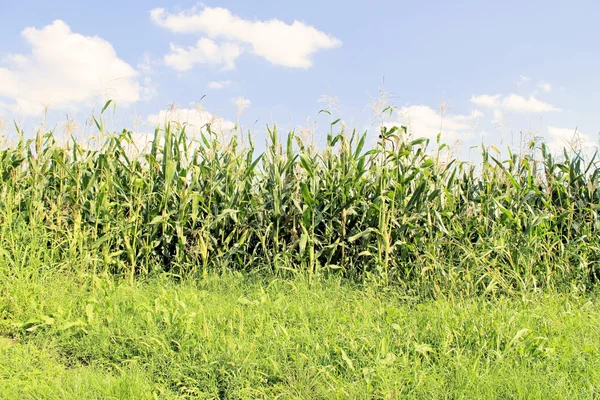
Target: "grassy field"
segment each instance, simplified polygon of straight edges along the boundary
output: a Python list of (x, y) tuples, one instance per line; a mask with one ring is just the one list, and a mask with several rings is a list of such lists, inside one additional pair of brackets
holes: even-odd
[(0, 399), (270, 398), (426, 398), (600, 398), (600, 310), (597, 284), (600, 276), (600, 169), (595, 160), (567, 152), (555, 158), (542, 143), (533, 142), (516, 154), (482, 146), (479, 166), (449, 158), (444, 144), (410, 138), (404, 128), (383, 129), (377, 142), (369, 147), (366, 135), (346, 131), (339, 121), (332, 121), (324, 148), (319, 149), (293, 132), (283, 135), (269, 129), (264, 152), (259, 153), (251, 138), (235, 131), (227, 140), (208, 129), (193, 139), (176, 123), (157, 130), (149, 148), (134, 153), (131, 132), (107, 134), (101, 117), (93, 118), (102, 141), (94, 148), (74, 140), (60, 145), (53, 134), (41, 132), (28, 141), (19, 130), (19, 142), (0, 151)]
[(61, 399), (228, 398), (337, 399), (398, 398), (591, 399), (600, 396), (600, 311), (596, 295), (553, 293), (506, 298), (441, 298), (426, 300), (399, 295), (397, 291), (363, 287), (333, 278), (309, 285), (305, 279), (263, 279), (240, 274), (209, 276), (205, 282), (189, 281), (175, 283), (169, 278), (156, 277), (134, 285), (109, 277), (80, 280), (50, 273), (28, 278), (6, 279), (1, 282), (0, 318), (0, 399)]

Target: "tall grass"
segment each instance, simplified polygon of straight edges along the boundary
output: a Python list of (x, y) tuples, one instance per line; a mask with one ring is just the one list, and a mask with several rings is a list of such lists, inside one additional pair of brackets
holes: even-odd
[[(87, 148), (73, 138), (68, 145), (59, 145), (53, 133), (40, 133), (28, 141), (19, 129), (20, 142), (0, 152), (0, 261), (18, 273), (31, 256), (65, 261), (82, 260), (79, 272), (119, 274), (132, 281), (161, 270), (176, 275), (206, 277), (210, 270), (237, 269), (279, 274), (302, 273), (310, 280), (324, 274), (336, 274), (434, 292), (490, 293), (576, 285), (587, 289), (599, 279), (600, 241), (599, 237), (600, 171), (593, 160), (565, 152), (558, 162), (544, 145), (530, 147), (528, 154), (511, 154), (503, 161), (494, 147), (481, 147), (482, 163), (476, 166), (456, 159), (444, 162), (440, 156), (445, 146), (425, 139), (409, 140), (404, 127), (383, 128), (376, 144), (366, 149), (367, 135), (346, 131), (338, 121), (333, 121), (324, 148), (316, 150), (292, 131), (282, 136), (275, 127), (269, 129), (265, 151), (259, 154), (251, 137), (236, 136), (226, 144), (207, 125), (195, 140), (186, 133), (186, 127), (171, 122), (156, 130), (150, 148), (134, 156), (127, 149), (133, 142), (131, 131), (108, 135), (99, 149)], [(43, 244), (44, 254), (29, 254), (27, 248), (32, 241)], [(99, 132), (106, 134), (101, 118), (95, 120)]]

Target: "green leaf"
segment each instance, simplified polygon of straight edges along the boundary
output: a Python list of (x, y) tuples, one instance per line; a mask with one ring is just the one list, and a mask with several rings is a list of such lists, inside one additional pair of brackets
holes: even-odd
[(86, 323), (81, 320), (76, 320), (78, 321), (74, 321), (68, 322), (62, 325), (59, 329), (59, 331), (65, 331), (75, 327), (81, 327), (86, 326)]
[(428, 356), (429, 353), (433, 352), (433, 349), (431, 345), (424, 343), (420, 344), (414, 344), (415, 351), (425, 356)]
[(299, 251), (302, 256), (305, 252), (308, 240), (308, 235), (303, 233), (300, 235), (299, 250)]
[(300, 153), (299, 158), (300, 156), (300, 161), (304, 169), (306, 170), (310, 177), (314, 177), (314, 171), (312, 166), (312, 162), (308, 155), (305, 153)]
[(354, 158), (357, 159), (358, 159), (363, 148), (365, 143), (366, 137), (366, 132), (365, 134), (361, 135), (354, 154)]
[(97, 120), (95, 116), (92, 116), (94, 122), (98, 130), (101, 132), (103, 131), (103, 125)]
[(88, 323), (92, 323), (94, 319), (94, 305), (92, 304), (87, 304), (85, 308), (85, 312), (87, 319)]
[(410, 142), (410, 145), (413, 146), (419, 145), (425, 142), (427, 142), (430, 140), (426, 138), (418, 138)]
[(307, 184), (303, 182), (300, 183), (301, 187), (302, 196), (306, 204), (307, 204), (311, 207), (315, 204), (314, 201), (313, 197), (311, 194)]
[(340, 349), (342, 358), (346, 363), (348, 367), (352, 370), (354, 370), (354, 367), (353, 362), (348, 356), (346, 352), (342, 349)]
[(421, 168), (428, 168), (433, 166), (434, 165), (434, 161), (430, 158), (428, 158), (421, 164)]
[(103, 114), (108, 107), (112, 102), (112, 100), (108, 100), (105, 104), (102, 109), (101, 114)]
[(364, 237), (364, 238), (368, 238), (373, 232), (379, 232), (374, 228), (367, 228), (367, 229), (356, 234), (348, 238), (348, 241), (351, 243), (355, 242), (355, 241)]
[(169, 216), (168, 212), (166, 215), (159, 215), (153, 218), (151, 222), (148, 224), (153, 225), (160, 224), (165, 222), (168, 221)]
[(242, 295), (239, 299), (238, 297), (238, 303), (242, 305), (249, 306), (258, 305), (260, 301), (256, 300), (251, 300), (243, 296)]

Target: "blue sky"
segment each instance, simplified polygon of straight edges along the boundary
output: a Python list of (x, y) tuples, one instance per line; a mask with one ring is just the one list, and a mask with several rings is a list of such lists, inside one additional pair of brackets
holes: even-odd
[[(387, 103), (397, 110), (385, 123), (409, 125), (413, 135), (434, 137), (441, 127), (444, 140), (450, 143), (460, 140), (466, 146), (481, 142), (510, 144), (518, 139), (520, 132), (543, 137), (556, 148), (570, 140), (576, 127), (583, 147), (596, 146), (600, 129), (599, 28), (600, 3), (596, 1), (392, 1), (352, 2), (342, 1), (262, 2), (226, 1), (201, 3), (190, 1), (105, 1), (101, 2), (20, 0), (2, 2), (0, 33), (0, 119), (6, 122), (15, 119), (31, 131), (42, 120), (43, 104), (49, 105), (49, 121), (60, 130), (69, 115), (82, 128), (86, 118), (108, 98), (116, 98), (118, 118), (113, 127), (149, 131), (153, 122), (172, 118), (198, 124), (209, 118), (218, 118), (226, 129), (238, 118), (236, 101), (243, 97), (247, 106), (239, 118), (242, 126), (261, 135), (266, 124), (276, 123), (285, 129), (306, 126), (323, 119), (317, 112), (327, 105), (319, 100), (324, 95), (335, 97), (337, 114), (351, 127), (376, 130), (371, 105), (382, 89), (390, 94)], [(442, 96), (446, 105), (442, 118), (440, 107)], [(167, 111), (173, 102), (177, 111)]]

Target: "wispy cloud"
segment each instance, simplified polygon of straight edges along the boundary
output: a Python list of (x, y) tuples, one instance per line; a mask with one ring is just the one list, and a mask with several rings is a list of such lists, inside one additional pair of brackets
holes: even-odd
[(471, 101), (472, 103), (490, 108), (501, 108), (507, 111), (511, 111), (519, 113), (543, 113), (548, 112), (561, 111), (561, 109), (551, 104), (541, 101), (532, 95), (527, 98), (516, 94), (510, 94), (505, 96), (497, 95), (484, 95), (472, 96)]
[(519, 80), (515, 82), (515, 85), (519, 88), (524, 85), (530, 82), (532, 79), (531, 77), (523, 75), (520, 75)]
[(224, 80), (222, 81), (212, 81), (208, 83), (208, 87), (212, 89), (222, 89), (231, 86), (232, 82), (229, 80)]
[(547, 82), (541, 81), (540, 81), (538, 85), (539, 88), (548, 93), (552, 91), (553, 88), (551, 84)]

